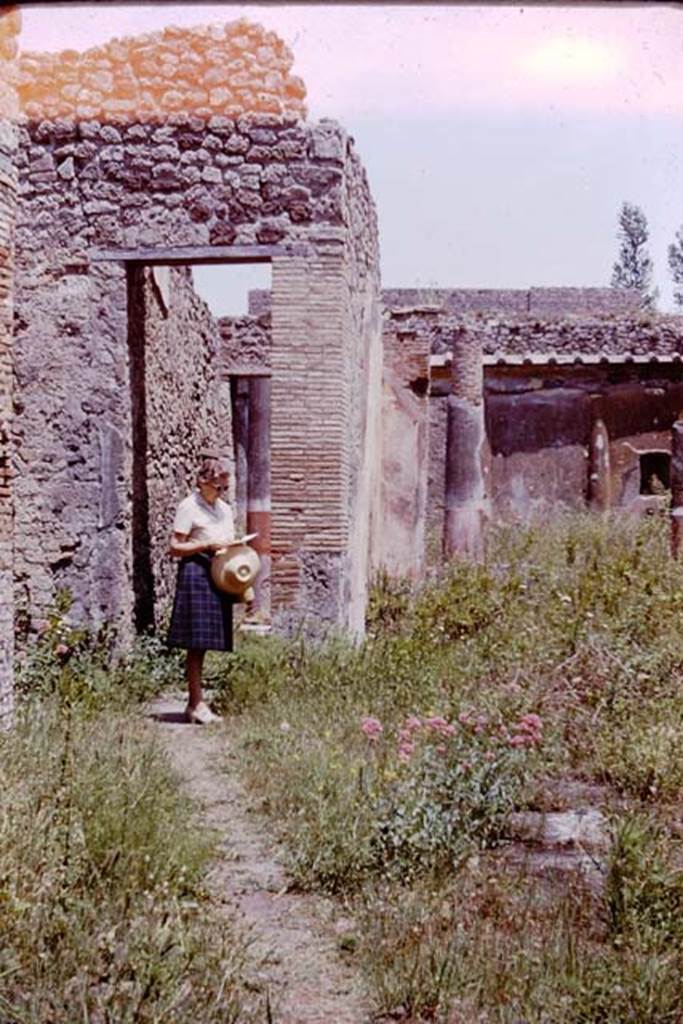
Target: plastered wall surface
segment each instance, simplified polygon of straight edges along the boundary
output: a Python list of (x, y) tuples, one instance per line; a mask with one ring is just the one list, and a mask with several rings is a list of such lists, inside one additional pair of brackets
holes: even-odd
[[(382, 525), (379, 564), (393, 574), (419, 578), (424, 567), (424, 560), (430, 432), (429, 426), (430, 404), (428, 391), (429, 373), (429, 354), (421, 338), (412, 331), (402, 329), (401, 322), (385, 316), (384, 325), (384, 387), (382, 411), (383, 429), (382, 486)], [(440, 467), (443, 518), (443, 503), (444, 457)]]
[(345, 203), (348, 228), (346, 272), (345, 331), (343, 346), (346, 357), (344, 385), (348, 392), (349, 414), (345, 446), (350, 454), (346, 500), (350, 525), (348, 587), (341, 596), (341, 606), (347, 608), (346, 619), (348, 631), (357, 636), (364, 634), (368, 586), (371, 570), (378, 562), (378, 549), (383, 528), (381, 506), (382, 460), (382, 403), (383, 346), (381, 321), (379, 250), (377, 220), (366, 173), (357, 155), (347, 144), (347, 173), (345, 177)]

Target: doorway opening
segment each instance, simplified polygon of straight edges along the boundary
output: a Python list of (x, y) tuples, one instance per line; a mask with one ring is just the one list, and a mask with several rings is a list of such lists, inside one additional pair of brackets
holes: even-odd
[(157, 629), (170, 612), (176, 567), (167, 552), (175, 505), (193, 485), (198, 452), (210, 448), (235, 457), (229, 498), (234, 507), (237, 536), (258, 533), (252, 543), (261, 557), (262, 567), (249, 617), (268, 622), (270, 608), (270, 375), (266, 365), (240, 365), (240, 351), (251, 352), (254, 333), (270, 336), (270, 313), (261, 325), (248, 312), (248, 292), (270, 286), (270, 258), (171, 260), (160, 257), (159, 261), (127, 260), (129, 377), (132, 420), (132, 566), (134, 624), (138, 633)]
[(670, 489), (671, 459), (670, 453), (664, 450), (654, 450), (640, 453), (640, 495), (661, 495)]

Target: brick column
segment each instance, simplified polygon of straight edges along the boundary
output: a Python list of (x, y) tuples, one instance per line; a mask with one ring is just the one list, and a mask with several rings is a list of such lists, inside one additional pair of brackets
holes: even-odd
[(477, 559), (483, 557), (484, 541), (484, 525), (488, 516), (484, 463), (486, 443), (483, 394), (483, 367), (481, 342), (462, 327), (453, 334), (452, 391), (448, 398), (448, 412), (445, 481), (445, 499), (443, 545), (444, 558), (463, 556)]
[(16, 111), (10, 71), (17, 52), (17, 37), (21, 23), (20, 15), (15, 8), (3, 6), (0, 10), (0, 729), (8, 727), (11, 722), (13, 707), (13, 677), (12, 673), (14, 604), (13, 597), (13, 508), (11, 488), (11, 433), (13, 354), (12, 331), (13, 301), (13, 229), (15, 213), (16, 181), (13, 159), (15, 139), (12, 121)]
[(349, 537), (350, 473), (347, 428), (350, 408), (344, 325), (346, 295), (344, 274), (345, 258), (343, 244), (319, 244), (310, 256), (275, 257), (272, 264), (272, 316), (271, 469), (272, 525), (271, 602), (273, 624), (282, 629), (297, 628), (303, 620), (314, 630), (319, 622), (345, 627), (345, 590), (348, 586), (347, 550)]

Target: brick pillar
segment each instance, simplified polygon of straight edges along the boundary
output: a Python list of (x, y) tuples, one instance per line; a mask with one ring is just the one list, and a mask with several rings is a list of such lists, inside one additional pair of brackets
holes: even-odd
[(272, 313), (271, 470), (272, 524), (271, 601), (273, 625), (285, 631), (298, 628), (303, 621), (313, 630), (321, 623), (345, 627), (347, 610), (350, 489), (350, 454), (346, 435), (350, 414), (350, 384), (345, 348), (345, 314), (346, 295), (344, 246), (331, 244), (319, 246), (308, 256), (275, 257), (272, 264)]
[(13, 229), (15, 213), (16, 181), (13, 157), (15, 142), (13, 119), (16, 112), (14, 91), (12, 86), (11, 71), (17, 51), (17, 37), (21, 23), (20, 13), (14, 8), (2, 6), (0, 10), (0, 729), (8, 727), (11, 722), (13, 707), (13, 677), (12, 673), (14, 604), (13, 597), (13, 508), (11, 488), (11, 433), (13, 354), (12, 334), (13, 298)]
[(481, 342), (464, 328), (455, 331), (453, 342), (452, 391), (448, 398), (448, 412), (446, 450), (443, 550), (445, 560), (458, 556), (478, 559), (484, 556), (484, 528), (488, 513), (485, 468), (486, 438), (483, 393), (483, 366)]

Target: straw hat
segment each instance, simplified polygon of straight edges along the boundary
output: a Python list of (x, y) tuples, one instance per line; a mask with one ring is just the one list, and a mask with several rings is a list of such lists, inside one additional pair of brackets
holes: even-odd
[(239, 601), (250, 602), (254, 597), (253, 584), (260, 569), (260, 558), (256, 551), (246, 543), (247, 539), (252, 539), (254, 535), (237, 541), (222, 549), (213, 557), (211, 564), (211, 574), (213, 582), (218, 589), (233, 596)]

